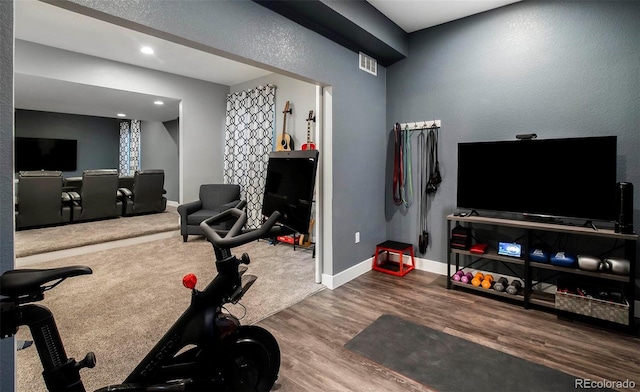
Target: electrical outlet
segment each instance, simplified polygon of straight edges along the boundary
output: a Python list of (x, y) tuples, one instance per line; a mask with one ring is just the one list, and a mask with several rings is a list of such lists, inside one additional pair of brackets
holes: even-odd
[(355, 235), (355, 242), (356, 244), (360, 242), (360, 232), (356, 232)]

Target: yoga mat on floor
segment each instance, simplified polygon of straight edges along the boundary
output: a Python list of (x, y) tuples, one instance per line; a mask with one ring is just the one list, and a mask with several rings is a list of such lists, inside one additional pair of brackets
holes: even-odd
[[(460, 338), (413, 323), (391, 315), (383, 315), (345, 344), (345, 348), (367, 358), (418, 382), (443, 392), (458, 392), (464, 390), (495, 392), (505, 391), (516, 392), (553, 392), (575, 390), (576, 377)], [(590, 391), (611, 391), (607, 389), (589, 388)]]

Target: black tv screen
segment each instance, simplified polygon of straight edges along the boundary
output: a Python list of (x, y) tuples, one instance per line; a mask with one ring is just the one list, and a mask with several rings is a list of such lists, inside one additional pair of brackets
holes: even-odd
[(279, 223), (299, 233), (307, 233), (310, 221), (312, 208), (316, 174), (319, 152), (315, 150), (271, 152), (269, 158), (262, 210), (262, 215), (269, 216), (275, 211), (279, 211), (281, 215)]
[(465, 209), (488, 210), (557, 217), (565, 217), (604, 221), (615, 221), (616, 156), (617, 136), (576, 138), (519, 140), (491, 142), (458, 143), (458, 174), (457, 207)]
[(73, 171), (77, 169), (77, 140), (42, 138), (16, 137), (15, 140), (15, 171), (40, 170)]

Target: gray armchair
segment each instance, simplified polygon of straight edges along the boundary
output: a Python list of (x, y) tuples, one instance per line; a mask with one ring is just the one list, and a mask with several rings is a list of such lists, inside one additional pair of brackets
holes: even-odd
[(79, 192), (69, 192), (73, 201), (72, 219), (74, 222), (113, 218), (120, 216), (122, 211), (122, 203), (119, 199), (118, 182), (118, 173), (116, 169), (98, 169), (96, 170), (84, 170), (82, 178), (82, 184)]
[[(199, 200), (180, 205), (177, 210), (180, 215), (181, 227), (181, 234), (185, 243), (188, 239), (188, 235), (204, 235), (199, 225), (202, 221), (230, 208), (234, 208), (241, 202), (240, 195), (240, 186), (232, 184), (205, 184), (200, 186), (199, 195)], [(215, 228), (229, 230), (234, 221), (225, 222)]]
[(18, 173), (18, 190), (15, 216), (16, 214), (16, 229), (18, 230), (27, 228), (61, 224), (69, 222), (71, 214), (69, 194), (62, 192), (63, 180), (61, 171), (22, 171)]
[[(123, 215), (126, 216), (162, 212), (166, 210), (167, 198), (163, 195), (167, 192), (164, 188), (164, 170), (160, 169), (149, 169), (145, 170), (140, 170), (136, 171), (133, 177), (131, 188), (120, 187), (119, 191), (123, 194)], [(124, 184), (131, 180), (121, 178), (119, 183)]]

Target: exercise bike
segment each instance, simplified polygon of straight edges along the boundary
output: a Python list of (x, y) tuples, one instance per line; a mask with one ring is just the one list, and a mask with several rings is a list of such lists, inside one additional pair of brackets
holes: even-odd
[[(239, 258), (231, 254), (231, 248), (259, 239), (281, 235), (286, 229), (276, 224), (281, 214), (274, 212), (258, 230), (242, 231), (247, 219), (246, 212), (235, 207), (202, 222), (201, 227), (214, 249), (218, 274), (202, 292), (195, 289), (196, 279), (190, 274), (184, 277), (183, 282), (192, 292), (190, 305), (169, 330), (122, 383), (101, 388), (99, 392), (122, 391), (269, 391), (277, 378), (280, 365), (280, 351), (277, 341), (269, 331), (257, 326), (241, 326), (238, 318), (221, 311), (224, 304), (238, 302), (257, 278), (244, 274), (250, 261), (246, 253)], [(88, 266), (70, 266), (61, 268), (10, 270), (0, 276), (1, 314), (0, 328), (1, 338), (13, 337), (19, 327), (25, 325), (29, 327), (43, 367), (43, 377), (49, 391), (85, 391), (79, 372), (81, 368), (93, 368), (96, 363), (95, 355), (90, 352), (80, 361), (68, 358), (51, 311), (45, 307), (33, 303), (43, 300), (45, 291), (52, 289), (67, 278), (93, 273)], [(222, 236), (209, 226), (236, 218), (231, 229)]]

